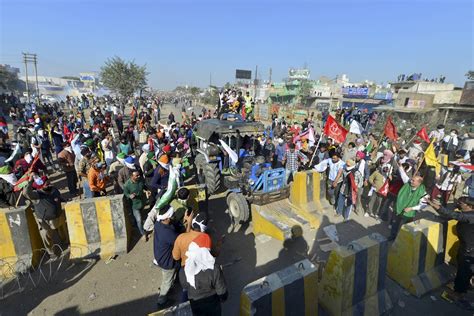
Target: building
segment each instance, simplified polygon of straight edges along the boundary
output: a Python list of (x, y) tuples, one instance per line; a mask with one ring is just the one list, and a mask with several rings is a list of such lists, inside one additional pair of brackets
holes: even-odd
[(461, 99), (462, 89), (455, 87), (454, 84), (449, 83), (445, 83), (426, 81), (406, 81), (394, 82), (390, 83), (391, 87), (394, 92), (394, 98), (398, 98), (398, 94), (402, 92), (411, 93), (429, 94), (434, 96), (433, 100), (433, 104), (454, 104), (459, 103), (460, 99)]

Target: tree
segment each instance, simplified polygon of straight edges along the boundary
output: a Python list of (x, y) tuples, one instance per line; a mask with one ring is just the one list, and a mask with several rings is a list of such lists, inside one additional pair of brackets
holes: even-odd
[(101, 80), (105, 86), (124, 97), (131, 97), (136, 92), (145, 88), (147, 84), (147, 78), (148, 73), (146, 70), (146, 65), (142, 66), (137, 65), (134, 61), (126, 61), (117, 56), (108, 59), (105, 63), (100, 72)]
[(465, 76), (469, 79), (467, 80), (474, 80), (474, 70), (469, 70), (466, 74)]
[(200, 88), (196, 87), (191, 87), (190, 90), (191, 96), (192, 94), (194, 98), (195, 97), (201, 92)]
[(9, 91), (18, 90), (20, 83), (20, 82), (16, 73), (10, 72), (5, 66), (1, 65), (0, 66), (0, 87), (6, 90), (11, 90)]

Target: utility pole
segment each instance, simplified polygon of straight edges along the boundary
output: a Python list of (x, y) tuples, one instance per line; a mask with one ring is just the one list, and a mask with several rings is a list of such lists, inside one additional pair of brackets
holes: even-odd
[(26, 53), (22, 53), (23, 55), (23, 61), (25, 65), (26, 85), (28, 104), (30, 101), (29, 80), (28, 77), (28, 63), (33, 63), (35, 72), (36, 90), (37, 105), (41, 104), (40, 103), (39, 88), (38, 80), (37, 67), (37, 56), (36, 54)]
[(258, 78), (257, 80), (258, 69), (258, 65), (256, 65), (255, 73), (254, 88), (254, 95), (253, 99), (255, 103), (257, 92), (257, 82)]
[(270, 68), (269, 71), (269, 84), (271, 84), (272, 80), (272, 68)]

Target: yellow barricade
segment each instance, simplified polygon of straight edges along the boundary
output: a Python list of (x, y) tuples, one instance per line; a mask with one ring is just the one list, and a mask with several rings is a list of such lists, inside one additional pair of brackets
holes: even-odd
[(41, 250), (44, 246), (39, 232), (38, 227), (31, 208), (23, 207), (12, 209), (0, 209), (0, 278), (5, 279), (10, 278), (16, 274), (27, 271), (29, 268), (37, 266), (42, 254)]
[(187, 301), (187, 302), (161, 310), (160, 311), (149, 314), (147, 315), (150, 316), (191, 316), (193, 315), (189, 301)]
[(404, 287), (411, 293), (419, 297), (430, 291), (439, 287), (448, 282), (452, 277), (450, 267), (444, 263), (444, 230), (443, 223), (433, 221), (425, 219), (421, 219), (418, 223), (414, 222), (403, 225), (401, 229), (389, 251), (387, 272), (389, 277)]
[(118, 254), (127, 253), (130, 234), (130, 226), (128, 216), (125, 210), (123, 199), (123, 195), (117, 195), (110, 197), (105, 197), (93, 198), (67, 203), (65, 207), (69, 236), (71, 246), (70, 259), (100, 257), (106, 260)]
[(319, 212), (322, 212), (322, 208), (320, 199), (321, 195), (321, 177), (319, 173), (314, 171), (302, 171), (295, 174), (293, 181), (291, 184), (289, 201), (295, 206), (294, 210), (301, 216), (307, 220), (312, 228), (316, 228), (320, 226)]
[(241, 293), (240, 308), (240, 316), (261, 315), (317, 315), (318, 311), (318, 268), (308, 260), (306, 259), (284, 269), (255, 281), (245, 286)]
[(375, 233), (352, 242), (348, 246), (344, 247), (340, 246), (331, 252), (319, 284), (319, 301), (324, 309), (332, 315), (365, 315), (369, 316), (380, 315), (388, 311), (392, 308), (392, 304), (385, 287), (385, 279), (388, 247), (386, 238), (377, 233)]
[(457, 261), (457, 257), (459, 246), (459, 239), (457, 233), (456, 227), (457, 221), (455, 220), (451, 220), (447, 222), (447, 230), (446, 241), (445, 262), (450, 263), (448, 264), (456, 265)]

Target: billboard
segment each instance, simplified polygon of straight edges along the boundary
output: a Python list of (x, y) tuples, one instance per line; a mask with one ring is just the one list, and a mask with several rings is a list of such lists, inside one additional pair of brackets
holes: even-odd
[(288, 78), (292, 80), (297, 79), (309, 79), (310, 75), (310, 71), (307, 69), (289, 69)]
[(95, 82), (96, 78), (96, 74), (94, 73), (80, 73), (80, 81), (85, 82)]
[(344, 87), (346, 88), (342, 88), (342, 93), (344, 96), (357, 97), (367, 97), (369, 93), (369, 88), (351, 87)]
[(252, 77), (252, 72), (249, 70), (243, 70), (237, 69), (235, 78), (238, 79), (246, 79), (250, 80)]

